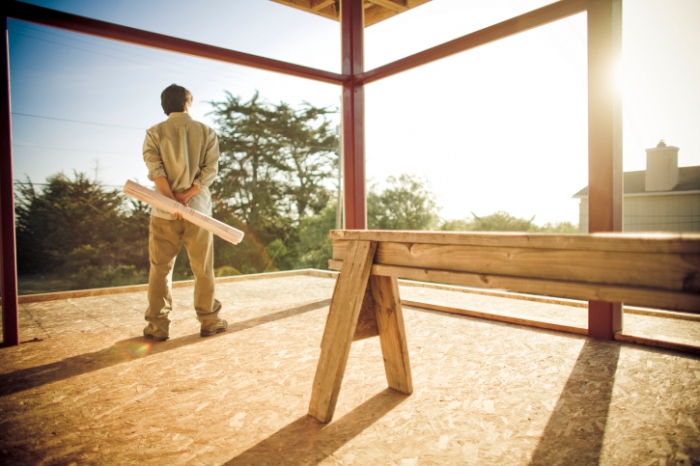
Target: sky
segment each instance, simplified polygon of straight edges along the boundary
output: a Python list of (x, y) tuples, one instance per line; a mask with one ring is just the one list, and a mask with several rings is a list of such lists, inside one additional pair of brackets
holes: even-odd
[[(381, 189), (388, 176), (406, 173), (423, 179), (433, 188), (442, 219), (461, 219), (504, 211), (542, 223), (563, 221), (578, 222), (578, 201), (570, 197), (587, 184), (587, 90), (586, 15), (580, 14), (365, 86), (367, 184)], [(15, 180), (39, 183), (57, 173), (85, 172), (109, 187), (121, 187), (128, 178), (147, 184), (141, 150), (145, 129), (166, 118), (159, 105), (160, 91), (172, 83), (184, 85), (194, 94), (193, 116), (213, 126), (210, 101), (223, 101), (226, 90), (247, 100), (257, 91), (269, 102), (338, 107), (341, 99), (338, 86), (126, 44), (12, 20), (9, 26)], [(619, 80), (623, 95), (623, 161), (625, 171), (645, 170), (646, 150), (662, 140), (679, 148), (679, 166), (700, 165), (700, 11), (700, 0), (627, 0), (623, 2), (623, 52)], [(185, 0), (125, 0), (109, 2), (82, 0), (34, 0), (30, 3), (142, 29), (340, 73), (340, 28), (337, 22), (265, 0), (200, 0), (195, 5)], [(365, 29), (365, 67), (366, 71), (552, 2), (548, 0), (435, 0)]]

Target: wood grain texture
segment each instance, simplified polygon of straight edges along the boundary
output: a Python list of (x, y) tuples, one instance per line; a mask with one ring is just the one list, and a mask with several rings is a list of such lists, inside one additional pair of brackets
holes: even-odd
[(398, 13), (400, 13), (408, 10), (408, 6), (402, 3), (398, 3), (393, 0), (373, 0), (372, 3), (383, 7)]
[(399, 294), (397, 277), (377, 276), (371, 276), (370, 281), (371, 290), (375, 304), (375, 312), (384, 362), (386, 376), (389, 387), (405, 394), (413, 394), (413, 388), (409, 356), (401, 302)]
[[(376, 264), (414, 267), (430, 269), (558, 280), (610, 285), (618, 285), (693, 292), (700, 292), (700, 249), (694, 253), (655, 252), (650, 250), (646, 252), (621, 250), (615, 251), (597, 248), (576, 249), (500, 246), (483, 246), (447, 244), (392, 242), (380, 242), (375, 259)], [(344, 241), (334, 241), (333, 259), (342, 260), (346, 246)]]
[[(626, 303), (626, 304), (659, 309), (696, 313), (700, 313), (700, 294), (630, 287), (550, 280), (447, 271), (383, 265), (373, 265), (371, 274), (375, 275), (394, 276), (399, 278), (474, 287), (501, 289), (518, 292), (576, 299)], [(336, 269), (340, 263), (332, 260), (331, 268)]]
[(633, 252), (596, 251), (499, 247), (479, 247), (455, 245), (418, 244), (387, 242), (379, 244), (375, 259), (375, 264), (400, 266), (534, 278), (613, 285), (637, 286), (663, 289), (700, 292), (700, 255), (660, 254)]
[(356, 341), (372, 337), (380, 335), (379, 334), (377, 323), (375, 315), (375, 302), (369, 284), (367, 285), (364, 296), (353, 339), (353, 341)]
[[(177, 319), (167, 343), (150, 343), (141, 337), (146, 291), (28, 303), (20, 308), (20, 330), (23, 338), (42, 340), (3, 349), (0, 357), (2, 429), (0, 445), (2, 464), (171, 465), (352, 465), (423, 464), (530, 465), (535, 454), (551, 453), (541, 464), (598, 464), (602, 466), (699, 463), (698, 428), (700, 416), (700, 357), (630, 343), (597, 341), (574, 335), (403, 307), (411, 360), (414, 394), (407, 397), (387, 387), (379, 338), (353, 343), (333, 424), (323, 425), (305, 414), (335, 279), (299, 275), (216, 283), (230, 330), (210, 338), (199, 338), (199, 323), (192, 309), (192, 286), (172, 290)], [(483, 306), (470, 303), (487, 295), (401, 285), (402, 298), (424, 290), (429, 301), (487, 311), (493, 307), (534, 319), (529, 300), (501, 298), (502, 304), (484, 299)], [(693, 329), (680, 343), (699, 346), (698, 322), (636, 315), (627, 317), (627, 332), (657, 340)], [(561, 313), (579, 314), (585, 327), (585, 309), (574, 307)], [(640, 327), (631, 326), (632, 318), (640, 318)], [(612, 390), (612, 398), (604, 398), (605, 390)]]
[(685, 344), (640, 336), (628, 334), (621, 332), (617, 332), (613, 338), (617, 341), (662, 348), (671, 349), (671, 350), (695, 354), (700, 354), (700, 345), (693, 345)]
[[(364, 21), (365, 27), (372, 25), (430, 1), (431, 0), (378, 0), (371, 2), (364, 2), (362, 6), (364, 11)], [(338, 21), (340, 18), (339, 7), (336, 6), (338, 0), (271, 0), (274, 2), (308, 12), (320, 15), (324, 17)]]
[(431, 244), (512, 247), (596, 251), (670, 253), (681, 253), (700, 254), (700, 233), (648, 233), (644, 234), (610, 233), (599, 233), (580, 235), (567, 235), (533, 234), (517, 232), (445, 232), (382, 230), (330, 230), (329, 237), (335, 240), (360, 240), (387, 242), (422, 243)]
[[(390, 0), (383, 0), (380, 2), (370, 2), (373, 4), (364, 9), (364, 19), (365, 27), (368, 27), (384, 20), (390, 18), (417, 6), (426, 3), (431, 0), (414, 0), (407, 2), (401, 1), (400, 6)], [(399, 7), (391, 7), (391, 4), (397, 5)]]
[(314, 380), (308, 414), (322, 422), (329, 422), (333, 416), (345, 369), (368, 281), (373, 258), (377, 243), (368, 241), (356, 241), (351, 245), (335, 287), (321, 345), (321, 353)]

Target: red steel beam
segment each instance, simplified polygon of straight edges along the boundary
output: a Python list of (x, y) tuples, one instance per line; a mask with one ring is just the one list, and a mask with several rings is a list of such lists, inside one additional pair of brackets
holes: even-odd
[[(621, 55), (621, 38), (622, 0), (588, 0), (588, 54), (589, 140), (589, 232), (622, 232), (623, 206), (622, 127), (622, 105), (621, 92), (615, 78)], [(622, 330), (623, 322), (622, 304), (597, 301), (589, 301), (588, 334), (593, 337), (612, 340), (616, 331)]]
[(10, 82), (7, 19), (6, 15), (3, 19), (2, 48), (4, 55), (1, 72), (6, 82), (0, 98), (0, 131), (2, 135), (0, 139), (0, 279), (2, 305), (3, 346), (13, 346), (19, 344), (18, 296), (17, 283), (15, 233), (13, 176), (12, 160)]
[(210, 59), (233, 64), (251, 67), (333, 84), (342, 84), (349, 78), (339, 74), (245, 53), (169, 36), (62, 12), (12, 0), (4, 7), (7, 15), (12, 18), (71, 31), (148, 47)]
[[(365, 174), (364, 107), (364, 84), (351, 82), (343, 83), (342, 98), (342, 139), (345, 195), (344, 202), (345, 229), (366, 229), (367, 225), (366, 213)], [(342, 70), (343, 74), (352, 77), (362, 73), (364, 64), (363, 57), (363, 34), (364, 30), (363, 5), (363, 0), (341, 0)]]
[(587, 0), (562, 0), (557, 2), (472, 33), (366, 72), (354, 76), (354, 80), (367, 84), (447, 57), (480, 46), (580, 13), (586, 11)]

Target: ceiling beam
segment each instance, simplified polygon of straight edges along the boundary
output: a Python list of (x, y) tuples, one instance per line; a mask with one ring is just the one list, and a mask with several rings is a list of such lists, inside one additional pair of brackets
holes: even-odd
[[(411, 0), (402, 2), (405, 9), (399, 9), (394, 7), (401, 7), (401, 5), (387, 0), (383, 0), (382, 3), (372, 1), (373, 5), (369, 8), (365, 9), (365, 28), (409, 10), (426, 3), (431, 0)], [(388, 7), (383, 5), (391, 3), (393, 5)]]
[[(361, 2), (364, 13), (364, 26), (367, 27), (428, 2), (432, 0), (356, 0)], [(338, 21), (340, 20), (339, 7), (339, 0), (270, 0), (270, 1)]]
[(335, 0), (269, 0), (282, 5), (287, 6), (303, 11), (308, 12), (330, 19), (338, 21), (339, 19), (339, 13), (335, 7)]
[(371, 0), (371, 3), (375, 4), (399, 13), (407, 11), (409, 8), (403, 2), (397, 3), (391, 0)]
[(314, 5), (311, 7), (311, 11), (316, 12), (317, 12), (335, 3), (336, 0), (324, 0), (317, 3), (319, 4)]

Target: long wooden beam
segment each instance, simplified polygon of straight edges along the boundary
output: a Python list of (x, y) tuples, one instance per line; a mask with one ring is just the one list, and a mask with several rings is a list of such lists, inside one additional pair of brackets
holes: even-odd
[(390, 0), (375, 1), (367, 2), (364, 12), (365, 28), (373, 25), (392, 17), (431, 1), (432, 0), (416, 0), (402, 1), (401, 3), (406, 6), (406, 10), (401, 10), (398, 5)]
[(474, 310), (448, 305), (437, 304), (433, 302), (414, 301), (403, 299), (401, 301), (402, 305), (407, 306), (472, 317), (538, 328), (582, 335), (587, 335), (587, 329), (585, 328), (531, 319), (509, 315), (505, 315), (492, 312)]
[(457, 232), (397, 230), (372, 230), (364, 231), (330, 230), (329, 237), (334, 241), (334, 250), (337, 244), (342, 244), (341, 240), (362, 240), (384, 242), (474, 246), (479, 247), (496, 247), (558, 249), (581, 251), (592, 251), (686, 254), (700, 254), (700, 233), (599, 233), (579, 235), (542, 234), (521, 232)]
[(348, 76), (236, 51), (125, 26), (19, 2), (12, 0), (5, 5), (6, 15), (12, 18), (94, 36), (193, 56), (295, 76), (338, 85), (350, 80)]
[[(618, 251), (546, 249), (525, 247), (448, 245), (413, 243), (379, 242), (374, 264), (442, 270), (593, 283), (622, 285), (643, 288), (657, 288), (672, 291), (685, 291), (700, 294), (700, 250), (694, 254), (647, 253)], [(346, 250), (351, 241), (345, 242), (334, 241), (332, 258), (342, 260)]]
[(339, 13), (335, 6), (336, 0), (323, 0), (316, 3), (311, 0), (271, 0), (271, 1), (306, 12), (310, 12), (332, 20), (338, 21), (339, 17)]
[(555, 235), (516, 233), (388, 231), (360, 231), (334, 230), (329, 235), (333, 240), (333, 260), (328, 264), (335, 269), (344, 259), (349, 245), (357, 241), (378, 242), (372, 273), (417, 280), (477, 287), (503, 289), (520, 292), (608, 303), (624, 302), (632, 305), (694, 313), (700, 313), (700, 234), (623, 234)]
[(3, 54), (1, 72), (7, 84), (0, 92), (0, 159), (0, 283), (2, 303), (3, 346), (13, 346), (19, 344), (18, 293), (17, 286), (15, 234), (14, 205), (13, 171), (12, 162), (10, 83), (7, 17), (3, 17), (2, 46)]
[(398, 13), (404, 12), (408, 10), (408, 6), (401, 4), (396, 3), (391, 0), (373, 0), (372, 3), (383, 7)]
[(587, 5), (587, 0), (562, 0), (557, 2), (464, 36), (377, 68), (354, 76), (354, 80), (367, 84), (434, 61), (492, 42), (580, 13), (586, 11)]
[(335, 1), (336, 0), (324, 0), (311, 7), (311, 11), (317, 12), (327, 7), (332, 5)]
[[(390, 276), (405, 279), (483, 288), (508, 290), (521, 293), (553, 296), (584, 300), (594, 300), (606, 302), (625, 302), (633, 305), (700, 314), (700, 295), (692, 293), (616, 285), (534, 278), (527, 277), (428, 269), (422, 268), (375, 264), (371, 268), (371, 275)], [(330, 260), (329, 265), (330, 270), (340, 270), (344, 261)]]
[[(538, 328), (582, 335), (587, 335), (589, 331), (585, 328), (565, 325), (508, 315), (504, 315), (488, 312), (472, 310), (451, 306), (408, 300), (403, 299), (401, 303), (406, 306), (414, 307), (484, 319)], [(626, 333), (619, 332), (615, 334), (615, 340), (625, 342), (668, 349), (695, 354), (700, 354), (700, 346), (696, 345), (690, 345), (634, 335)]]

